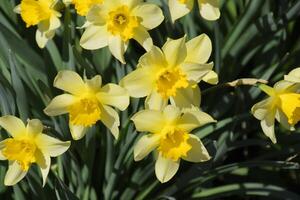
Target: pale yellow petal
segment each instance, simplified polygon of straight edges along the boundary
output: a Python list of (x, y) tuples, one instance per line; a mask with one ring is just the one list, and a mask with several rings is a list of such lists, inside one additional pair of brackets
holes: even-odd
[(126, 109), (128, 107), (129, 103), (129, 95), (126, 89), (123, 88), (115, 84), (106, 84), (105, 86), (101, 88), (101, 89), (97, 95), (97, 97), (102, 104), (107, 105), (113, 106), (121, 110), (122, 111)]
[(135, 7), (143, 2), (143, 0), (122, 0), (122, 4), (123, 3), (129, 7), (130, 9), (134, 9)]
[(276, 120), (285, 128), (291, 131), (294, 131), (295, 130), (294, 126), (288, 123), (288, 119), (284, 113), (279, 109), (277, 109), (275, 116)]
[(187, 49), (187, 53), (186, 62), (189, 62), (203, 64), (207, 62), (211, 54), (212, 50), (212, 44), (210, 39), (206, 34), (202, 34), (188, 41), (186, 44)]
[(79, 75), (79, 74), (73, 71), (67, 70), (62, 70), (64, 71), (59, 71), (54, 81), (54, 87), (55, 87), (75, 95), (82, 95), (82, 93), (86, 91), (86, 86), (83, 80), (82, 79)]
[(133, 11), (134, 15), (139, 17), (141, 20), (141, 25), (147, 29), (150, 30), (160, 25), (164, 19), (164, 17), (162, 11), (157, 5), (149, 3), (142, 3), (135, 7)]
[(145, 101), (145, 108), (148, 109), (157, 110), (161, 110), (167, 105), (168, 101), (168, 99), (164, 99), (160, 94), (155, 91), (152, 91), (149, 96), (148, 95)]
[(181, 109), (178, 108), (178, 107), (171, 105), (167, 105), (163, 110), (163, 114), (165, 119), (167, 120), (165, 121), (172, 122), (173, 122), (177, 120), (177, 118), (178, 120), (181, 114)]
[(180, 108), (190, 108), (192, 105), (198, 107), (200, 106), (201, 99), (200, 90), (197, 84), (194, 86), (189, 86), (188, 88), (180, 89), (177, 90), (176, 96), (170, 98), (171, 104), (176, 106)]
[(164, 116), (162, 112), (158, 110), (142, 110), (135, 114), (131, 119), (134, 123), (137, 131), (144, 132), (156, 133), (161, 131), (165, 124), (165, 120)]
[(198, 0), (199, 10), (200, 10), (200, 14), (204, 19), (212, 21), (216, 20), (220, 17), (220, 13), (218, 0)]
[(49, 155), (42, 153), (44, 152), (38, 151), (37, 151), (35, 155), (36, 161), (40, 168), (42, 176), (43, 182), (43, 187), (44, 187), (46, 183), (47, 177), (48, 176), (51, 164), (51, 160)]
[(120, 81), (120, 85), (126, 89), (127, 89), (130, 96), (132, 97), (139, 98), (147, 96), (150, 94), (153, 88), (153, 83), (154, 81), (152, 77), (148, 75), (152, 72), (149, 71), (149, 69), (143, 68), (137, 68), (137, 69), (127, 75)]
[[(41, 48), (41, 49), (45, 47), (47, 43), (52, 37), (47, 37), (47, 34), (46, 35), (47, 32), (43, 32), (38, 29), (37, 29), (35, 37), (36, 39), (37, 45), (38, 43), (39, 48)], [(48, 33), (48, 35), (53, 36), (54, 36), (54, 33), (56, 32), (51, 31), (49, 32)]]
[(27, 128), (26, 126), (27, 132), (27, 134), (34, 136), (38, 135), (38, 134), (42, 133), (43, 129), (43, 125), (41, 121), (38, 119), (31, 119), (33, 120), (28, 120), (27, 123)]
[(163, 51), (165, 55), (167, 61), (170, 66), (175, 67), (179, 66), (185, 61), (187, 54), (187, 49), (185, 43), (186, 36), (183, 37), (178, 39), (172, 40), (174, 39), (168, 39), (168, 41), (166, 42), (162, 48)]
[(71, 142), (69, 141), (62, 141), (55, 138), (47, 135), (45, 134), (41, 134), (36, 137), (36, 143), (41, 151), (45, 154), (46, 154), (52, 157), (56, 157), (62, 154), (67, 151), (70, 146)]
[(218, 84), (219, 80), (218, 78), (218, 74), (214, 71), (213, 70), (211, 71), (205, 75), (202, 79), (204, 81), (210, 84)]
[(155, 164), (155, 173), (158, 180), (162, 183), (168, 182), (176, 173), (178, 171), (179, 167), (180, 160), (176, 161), (175, 161), (165, 158), (164, 158), (160, 152), (157, 160)]
[(134, 34), (133, 38), (139, 43), (139, 44), (143, 46), (143, 47), (146, 51), (150, 51), (153, 45), (153, 43), (152, 39), (147, 30), (143, 27), (137, 27), (136, 29), (135, 27)]
[(81, 125), (73, 125), (69, 123), (69, 126), (72, 137), (75, 140), (79, 140), (84, 137), (88, 129), (89, 128)]
[(255, 118), (257, 118), (259, 120), (263, 120), (267, 114), (271, 111), (272, 107), (271, 108), (272, 102), (272, 98), (268, 98), (255, 104), (251, 109), (251, 111)]
[(120, 36), (110, 36), (108, 42), (108, 44), (110, 51), (115, 58), (119, 60), (122, 64), (124, 64), (126, 63), (124, 58), (124, 54), (127, 48), (127, 44), (125, 44), (122, 40)]
[(187, 161), (198, 163), (199, 162), (203, 162), (207, 161), (211, 158), (207, 150), (201, 141), (197, 136), (190, 134), (189, 133), (190, 138), (188, 139), (188, 143), (190, 144), (192, 148), (188, 151), (187, 156), (184, 156), (183, 159)]
[(102, 82), (102, 77), (99, 75), (94, 76), (92, 79), (89, 79), (85, 80), (86, 84), (88, 85), (89, 89), (95, 92), (99, 92), (101, 90)]
[(115, 138), (116, 139), (118, 139), (119, 133), (119, 129), (120, 123), (118, 114), (113, 108), (104, 105), (102, 109), (101, 110), (101, 120), (105, 126), (109, 129)]
[(134, 148), (134, 159), (135, 161), (139, 161), (141, 160), (145, 157), (159, 145), (160, 136), (157, 134), (148, 134), (150, 135), (145, 135), (141, 137), (135, 145)]
[(5, 147), (5, 142), (8, 140), (6, 139), (0, 142), (0, 160), (7, 160), (7, 159), (2, 153), (2, 151)]
[(213, 63), (205, 64), (191, 63), (185, 62), (184, 64), (180, 66), (183, 71), (187, 76), (188, 80), (191, 80), (197, 83), (201, 81), (212, 69), (213, 67)]
[(82, 36), (80, 40), (80, 44), (84, 49), (93, 50), (102, 48), (108, 45), (108, 41), (109, 35), (105, 26), (97, 26), (91, 25), (87, 27)]
[(150, 51), (145, 53), (139, 60), (138, 65), (139, 68), (142, 67), (152, 68), (149, 70), (151, 70), (149, 74), (148, 75), (149, 77), (152, 73), (152, 76), (155, 76), (158, 71), (167, 66), (167, 62), (163, 53), (158, 47), (154, 46), (153, 45)]
[(284, 76), (284, 80), (296, 83), (300, 83), (300, 67), (293, 69), (292, 71), (288, 73), (289, 74)]
[(68, 107), (74, 103), (75, 98), (73, 95), (67, 94), (63, 94), (58, 96), (57, 96), (51, 100), (51, 101), (48, 106), (44, 109), (44, 113), (45, 113), (50, 116), (55, 116), (63, 114), (68, 113)]
[(273, 87), (273, 90), (279, 93), (282, 92), (290, 91), (288, 90), (291, 88), (296, 84), (293, 83), (285, 80), (281, 80), (277, 82), (276, 82)]
[(54, 15), (53, 14), (49, 20), (49, 31), (52, 30), (54, 30), (60, 27), (61, 26), (61, 22), (59, 18), (56, 16)]
[(175, 20), (176, 20), (184, 16), (189, 13), (192, 9), (194, 4), (194, 0), (187, 0), (187, 2), (185, 3), (181, 3), (177, 0), (169, 0), (168, 3), (169, 8), (171, 16), (172, 21), (174, 24)]
[(17, 183), (24, 178), (27, 173), (27, 171), (23, 171), (17, 161), (10, 161), (9, 164), (8, 170), (5, 176), (4, 181), (4, 185), (9, 186), (15, 185)]
[(0, 126), (8, 132), (11, 136), (15, 138), (21, 136), (26, 133), (26, 129), (24, 124), (22, 120), (14, 116), (8, 115), (6, 116), (0, 117)]
[(276, 143), (277, 142), (274, 129), (275, 118), (275, 114), (274, 112), (270, 112), (270, 113), (266, 115), (264, 119), (261, 120), (261, 126), (265, 135), (270, 138), (273, 143)]
[(98, 5), (94, 5), (88, 12), (86, 16), (87, 21), (92, 24), (95, 24), (97, 26), (101, 26), (105, 25), (106, 21), (107, 10), (107, 6), (103, 5), (108, 3), (106, 2), (108, 1), (104, 1), (104, 4)]
[(208, 114), (199, 110), (199, 108), (195, 107), (193, 108), (184, 110), (184, 113), (180, 118), (177, 123), (177, 126), (184, 130), (188, 132), (190, 132), (194, 129), (202, 126), (209, 123), (216, 122), (216, 120), (215, 120)]

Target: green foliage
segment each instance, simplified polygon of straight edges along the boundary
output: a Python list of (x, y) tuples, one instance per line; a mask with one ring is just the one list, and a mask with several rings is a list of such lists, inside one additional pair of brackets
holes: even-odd
[[(42, 189), (41, 178), (37, 169), (33, 167), (25, 180), (12, 187), (4, 187), (3, 182), (7, 166), (6, 162), (0, 162), (0, 199), (71, 199), (93, 200), (103, 199), (181, 199), (300, 199), (299, 189), (299, 166), (300, 136), (298, 131), (291, 133), (277, 125), (276, 130), (278, 144), (274, 145), (264, 136), (257, 120), (249, 112), (252, 105), (261, 100), (264, 96), (258, 88), (249, 86), (231, 88), (221, 87), (214, 89), (201, 83), (203, 93), (201, 106), (204, 111), (210, 113), (219, 122), (194, 131), (204, 142), (213, 158), (210, 162), (195, 164), (183, 162), (177, 175), (167, 184), (161, 184), (156, 180), (154, 172), (154, 160), (151, 155), (141, 162), (134, 162), (132, 153), (134, 144), (139, 137), (130, 119), (131, 115), (143, 107), (139, 100), (133, 99), (127, 111), (120, 113), (121, 118), (120, 137), (116, 142), (105, 127), (99, 122), (81, 141), (73, 141), (70, 150), (61, 157), (54, 159), (46, 186)], [(76, 16), (73, 9), (65, 9), (62, 18), (64, 23), (53, 40), (49, 42), (45, 49), (38, 49), (34, 37), (35, 28), (27, 29), (17, 14), (13, 13), (13, 8), (20, 2), (16, 0), (0, 0), (0, 115), (13, 114), (25, 120), (29, 118), (40, 118), (46, 126), (47, 133), (63, 140), (71, 140), (66, 116), (51, 118), (44, 114), (43, 110), (52, 98), (61, 92), (52, 86), (53, 79), (59, 70), (66, 69), (76, 70), (81, 75), (85, 74), (90, 77), (101, 73), (105, 83), (112, 82), (116, 83), (126, 74), (134, 69), (139, 58), (145, 51), (132, 40), (126, 55), (127, 64), (123, 66), (105, 49), (90, 51), (83, 50), (79, 45), (79, 40), (83, 30), (75, 28), (82, 25), (84, 21), (82, 17)], [(201, 33), (207, 33), (213, 42), (213, 53), (211, 57), (222, 83), (242, 78), (256, 78), (268, 80), (271, 85), (293, 68), (300, 66), (300, 32), (299, 28), (300, 0), (279, 0), (273, 1), (251, 0), (221, 0), (221, 18), (215, 22), (208, 22), (202, 19), (196, 9), (191, 13), (174, 24), (171, 23), (168, 8), (165, 0), (150, 0), (162, 6), (166, 19), (159, 27), (150, 32), (156, 45), (161, 47), (168, 37), (177, 38), (186, 34), (189, 39)], [(2, 130), (1, 139), (7, 137)]]

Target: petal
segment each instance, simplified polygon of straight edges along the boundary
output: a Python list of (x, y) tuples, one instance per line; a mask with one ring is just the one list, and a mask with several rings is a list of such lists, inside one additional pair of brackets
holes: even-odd
[(202, 79), (204, 81), (210, 84), (218, 84), (219, 80), (218, 78), (218, 74), (214, 71), (211, 70), (210, 72), (205, 75)]
[(251, 109), (251, 111), (255, 118), (257, 118), (259, 120), (263, 120), (268, 113), (269, 113), (272, 108), (272, 98), (268, 98), (255, 104)]
[(41, 151), (45, 154), (46, 154), (52, 157), (56, 157), (62, 154), (68, 150), (70, 146), (71, 142), (69, 141), (62, 141), (57, 139), (53, 137), (51, 137), (45, 134), (39, 134), (36, 138), (36, 143)]
[(289, 74), (284, 76), (284, 80), (296, 83), (300, 83), (300, 67), (293, 69), (292, 71), (288, 73)]
[(129, 8), (133, 8), (142, 3), (144, 1), (140, 0), (123, 0), (122, 3), (126, 4)]
[(84, 49), (93, 50), (102, 48), (108, 45), (108, 41), (109, 35), (107, 31), (105, 26), (96, 26), (92, 25), (88, 27), (87, 27), (82, 36), (80, 40), (80, 44)]
[(137, 131), (144, 132), (156, 133), (161, 131), (165, 124), (165, 121), (164, 116), (162, 112), (157, 110), (142, 110), (135, 114), (131, 119), (134, 123), (137, 130)]
[(138, 68), (124, 77), (120, 82), (120, 85), (126, 89), (127, 89), (130, 96), (132, 97), (139, 98), (144, 97), (149, 95), (153, 88), (153, 81), (149, 75), (150, 73), (149, 69), (143, 68)]
[(102, 87), (100, 91), (97, 95), (97, 97), (102, 104), (107, 105), (113, 106), (123, 111), (124, 110), (128, 107), (129, 103), (129, 95), (126, 89), (123, 88), (115, 84), (107, 84), (103, 87)]
[(111, 52), (113, 56), (119, 60), (122, 64), (124, 64), (126, 63), (124, 58), (124, 54), (127, 48), (127, 44), (126, 44), (122, 41), (121, 37), (117, 36), (110, 36), (108, 41), (108, 45)]
[(169, 0), (168, 3), (170, 11), (172, 21), (174, 24), (175, 20), (176, 20), (184, 16), (189, 13), (192, 9), (194, 4), (194, 0), (187, 0), (187, 2), (185, 3), (181, 3), (177, 0)]
[(85, 81), (89, 88), (90, 89), (95, 92), (99, 92), (101, 90), (102, 82), (102, 77), (99, 75), (94, 76), (92, 79), (89, 79), (85, 80)]
[(172, 105), (170, 105), (166, 106), (163, 110), (163, 114), (165, 119), (170, 123), (175, 121), (179, 118), (181, 114), (181, 110), (177, 107)]
[(54, 30), (60, 27), (61, 25), (61, 24), (60, 20), (57, 16), (53, 15), (50, 17), (49, 24), (49, 30)]
[(0, 160), (7, 160), (7, 159), (2, 153), (2, 151), (5, 147), (5, 141), (8, 139), (6, 139), (0, 142)]
[(153, 74), (154, 75), (162, 69), (162, 67), (163, 67), (167, 66), (167, 62), (165, 56), (161, 50), (158, 47), (154, 46), (153, 45), (150, 51), (145, 53), (139, 60), (138, 67), (143, 67), (152, 68), (149, 70), (151, 70), (149, 74)]
[(22, 120), (14, 116), (8, 115), (6, 116), (0, 117), (0, 126), (6, 130), (11, 136), (15, 138), (22, 135), (26, 133), (26, 129), (24, 124)]
[(164, 17), (161, 9), (157, 5), (149, 3), (142, 3), (140, 4), (134, 8), (133, 12), (135, 16), (137, 16), (141, 18), (141, 25), (147, 29), (150, 30), (160, 25), (164, 19)]
[(159, 145), (160, 136), (156, 134), (152, 134), (150, 135), (145, 135), (141, 137), (135, 145), (134, 148), (134, 159), (135, 161), (139, 161), (143, 159), (145, 157)]
[(72, 137), (74, 140), (78, 140), (84, 137), (87, 131), (88, 127), (83, 126), (79, 125), (73, 125), (69, 123), (69, 126)]
[(189, 62), (203, 64), (207, 62), (211, 54), (212, 50), (212, 44), (210, 39), (206, 34), (202, 34), (188, 41), (186, 44), (187, 49), (187, 53), (186, 62)]
[(80, 76), (76, 72), (68, 70), (64, 70), (59, 72), (55, 78), (54, 83), (54, 87), (55, 87), (70, 93), (73, 94), (78, 95), (80, 96), (85, 90), (86, 92), (86, 86), (84, 82)]
[(207, 150), (201, 141), (197, 136), (190, 134), (189, 133), (190, 138), (188, 139), (188, 143), (193, 147), (188, 151), (187, 156), (183, 157), (184, 160), (197, 163), (198, 162), (202, 162), (207, 161), (211, 158)]
[(150, 51), (153, 45), (153, 43), (152, 39), (147, 30), (143, 27), (137, 27), (134, 31), (134, 35), (133, 37), (139, 44), (143, 46), (143, 47), (146, 51)]
[(168, 99), (164, 99), (160, 94), (155, 91), (152, 91), (149, 96), (148, 95), (145, 101), (145, 108), (148, 109), (157, 110), (161, 110), (167, 105), (168, 101)]
[(200, 105), (201, 98), (200, 94), (200, 90), (197, 84), (194, 86), (189, 86), (188, 88), (180, 89), (177, 90), (176, 96), (173, 97), (169, 100), (171, 100), (171, 104), (179, 107), (180, 108), (189, 108), (193, 105), (197, 107), (201, 106)]
[(180, 128), (188, 132), (190, 132), (194, 129), (202, 126), (209, 123), (216, 122), (216, 120), (215, 120), (208, 114), (199, 110), (199, 108), (195, 107), (193, 108), (184, 110), (184, 113), (180, 118), (177, 123)]
[(43, 180), (43, 187), (44, 187), (46, 183), (47, 177), (48, 176), (51, 164), (51, 160), (49, 155), (45, 154), (40, 151), (37, 151), (35, 155), (37, 164), (39, 165), (41, 172)]
[(76, 98), (72, 95), (68, 94), (64, 94), (57, 96), (54, 98), (52, 100), (49, 104), (44, 110), (44, 113), (50, 116), (55, 116), (63, 114), (68, 113), (68, 107), (73, 104), (73, 103), (75, 99)]
[(218, 2), (218, 0), (198, 0), (199, 10), (200, 10), (200, 14), (204, 19), (209, 20), (211, 21), (216, 20), (220, 17), (220, 12)]
[(179, 168), (179, 166), (180, 160), (176, 161), (175, 161), (165, 158), (159, 153), (158, 159), (157, 160), (155, 164), (155, 171), (157, 179), (162, 183), (164, 183), (168, 181), (175, 175)]
[(186, 75), (187, 75), (189, 81), (190, 80), (191, 80), (197, 83), (201, 81), (211, 70), (213, 67), (213, 63), (205, 64), (191, 63), (187, 63), (185, 62), (182, 66), (181, 64), (181, 68)]
[(277, 109), (277, 111), (275, 115), (275, 117), (280, 124), (285, 128), (291, 131), (294, 131), (295, 129), (292, 125), (288, 123), (288, 119), (284, 113), (279, 109)]
[(165, 55), (167, 61), (170, 66), (174, 67), (178, 66), (182, 64), (186, 58), (187, 54), (187, 49), (185, 43), (185, 37), (186, 39), (185, 35), (184, 37), (175, 40), (171, 39), (168, 39), (168, 40), (164, 45), (162, 48)]
[[(88, 12), (86, 16), (86, 18), (89, 23), (95, 24), (101, 26), (99, 25), (104, 25), (106, 22), (106, 16), (107, 14), (106, 9), (108, 9), (104, 6), (103, 6), (104, 4), (99, 5), (98, 3), (98, 5), (94, 5)], [(104, 3), (106, 3), (105, 1)]]
[(15, 6), (13, 10), (15, 13), (20, 14), (21, 14), (21, 6), (20, 5), (22, 4), (19, 4)]
[(101, 120), (106, 127), (110, 130), (115, 138), (116, 139), (118, 139), (119, 133), (119, 129), (120, 123), (118, 114), (113, 108), (104, 105), (101, 111)]
[(270, 138), (273, 143), (276, 143), (277, 142), (274, 130), (275, 116), (275, 114), (273, 110), (272, 112), (271, 112), (265, 116), (265, 118), (261, 120), (261, 126), (265, 135)]
[(33, 120), (28, 120), (27, 127), (26, 126), (27, 132), (28, 134), (34, 136), (39, 134), (42, 133), (43, 129), (43, 125), (41, 121), (37, 119), (31, 119)]
[(8, 170), (5, 176), (4, 183), (4, 185), (9, 186), (15, 185), (17, 183), (22, 179), (24, 178), (27, 173), (27, 171), (23, 171), (20, 166), (17, 162), (18, 161), (10, 161), (9, 164)]
[(37, 45), (38, 43), (39, 48), (41, 48), (41, 49), (45, 47), (49, 39), (51, 39), (51, 36), (50, 38), (48, 37), (47, 37), (46, 33), (48, 32), (43, 32), (38, 29), (37, 29), (35, 37), (36, 39)]

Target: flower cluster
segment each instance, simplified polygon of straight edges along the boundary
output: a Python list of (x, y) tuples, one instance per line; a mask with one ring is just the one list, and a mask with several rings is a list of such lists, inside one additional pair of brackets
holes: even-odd
[[(73, 71), (66, 70), (58, 72), (53, 85), (66, 93), (54, 97), (43, 111), (49, 116), (68, 114), (70, 132), (74, 140), (79, 140), (86, 134), (88, 129), (100, 121), (107, 127), (116, 139), (118, 139), (120, 122), (118, 113), (114, 108), (123, 111), (130, 105), (130, 97), (137, 98), (145, 98), (144, 109), (134, 114), (131, 119), (139, 132), (147, 132), (139, 139), (134, 148), (134, 161), (140, 161), (152, 151), (158, 152), (155, 167), (156, 178), (163, 183), (168, 181), (177, 173), (181, 159), (192, 162), (201, 162), (208, 161), (211, 157), (201, 141), (192, 131), (206, 124), (216, 122), (211, 116), (200, 109), (201, 95), (200, 89), (198, 84), (202, 81), (212, 84), (218, 84), (218, 75), (213, 70), (213, 62), (208, 62), (213, 48), (210, 38), (206, 34), (202, 34), (187, 41), (187, 35), (177, 39), (168, 39), (161, 48), (154, 45), (149, 31), (159, 26), (165, 20), (161, 8), (157, 5), (139, 0), (63, 0), (63, 4), (56, 0), (22, 0), (14, 11), (20, 14), (27, 27), (37, 25), (36, 40), (39, 47), (43, 48), (54, 36), (56, 31), (60, 26), (61, 9), (65, 6), (74, 6), (77, 14), (85, 18), (85, 23), (81, 28), (85, 29), (79, 43), (83, 49), (92, 50), (99, 49), (107, 46), (114, 57), (122, 63), (126, 63), (124, 55), (131, 39), (135, 40), (145, 49), (146, 53), (140, 57), (135, 70), (123, 77), (119, 84), (110, 83), (103, 85), (101, 76), (97, 75), (90, 79)], [(38, 119), (28, 120), (27, 126), (19, 119), (13, 116), (2, 116), (0, 120), (0, 125), (13, 137), (3, 140), (0, 144), (0, 159), (9, 161), (9, 168), (5, 178), (5, 185), (13, 185), (24, 177), (33, 163), (40, 165), (44, 185), (50, 166), (50, 157), (55, 157), (68, 150), (71, 142), (63, 142), (43, 133), (43, 125)], [(265, 134), (275, 143), (274, 124), (275, 118), (291, 131), (300, 119), (300, 67), (287, 74), (284, 80), (275, 84), (274, 88), (264, 85), (259, 86), (270, 97), (253, 106), (252, 111), (254, 116), (261, 121), (261, 125)], [(192, 11), (194, 0), (168, 0), (172, 23)], [(216, 20), (220, 17), (219, 4), (217, 0), (198, 0), (200, 15), (207, 20)]]

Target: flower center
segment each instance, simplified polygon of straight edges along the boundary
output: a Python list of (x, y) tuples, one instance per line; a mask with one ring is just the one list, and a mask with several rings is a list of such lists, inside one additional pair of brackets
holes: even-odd
[(139, 26), (138, 18), (135, 16), (131, 16), (130, 13), (128, 6), (123, 5), (114, 10), (109, 12), (108, 14), (107, 25), (107, 29), (111, 34), (115, 35), (119, 35), (122, 39), (124, 41), (126, 41), (132, 38), (133, 38), (134, 33), (134, 29)]
[(159, 151), (161, 152), (163, 157), (176, 161), (180, 158), (187, 155), (188, 151), (193, 147), (188, 143), (189, 135), (189, 134), (179, 129), (173, 128), (167, 128), (166, 130), (162, 132), (163, 136), (161, 137), (160, 144), (158, 150)]
[(187, 0), (178, 0), (178, 2), (182, 4), (186, 4), (187, 2)]
[(26, 24), (26, 27), (28, 27), (36, 25), (40, 22), (44, 20), (49, 19), (54, 10), (52, 9), (51, 8), (52, 4), (56, 2), (53, 0), (22, 0), (20, 5), (21, 11), (21, 16), (23, 20)]
[(82, 16), (86, 16), (90, 8), (94, 6), (95, 5), (103, 3), (103, 0), (72, 0), (72, 4), (73, 3), (78, 14)]
[(185, 74), (178, 68), (170, 68), (162, 71), (159, 75), (156, 81), (157, 89), (158, 93), (160, 93), (162, 97), (167, 99), (168, 98), (171, 96), (176, 96), (176, 93), (177, 89), (181, 88), (185, 88), (188, 87), (189, 83), (188, 82)]
[(18, 162), (21, 167), (22, 171), (27, 171), (32, 163), (36, 162), (35, 153), (37, 148), (35, 144), (35, 143), (32, 142), (26, 139), (19, 140), (10, 138), (6, 140), (5, 140), (4, 144), (5, 146), (2, 151), (2, 154), (9, 160), (14, 160)]
[(284, 113), (288, 119), (288, 123), (292, 125), (293, 125), (297, 124), (300, 119), (300, 94), (292, 93), (285, 93), (287, 94), (283, 94), (279, 95), (280, 102), (279, 105), (281, 109)]
[(90, 126), (94, 124), (99, 120), (100, 120), (101, 115), (101, 111), (100, 109), (98, 100), (94, 97), (86, 97), (80, 99), (69, 107), (68, 109), (69, 111), (70, 123), (74, 125), (77, 125)]

